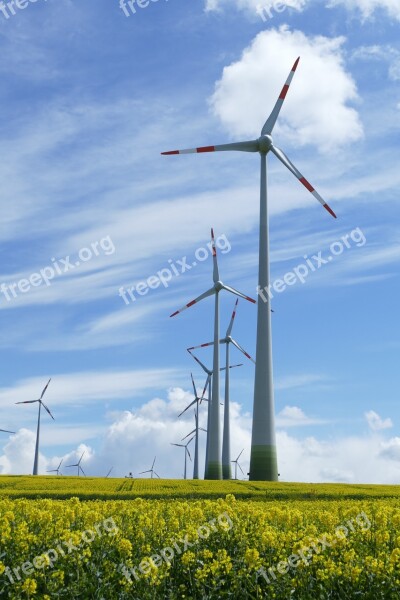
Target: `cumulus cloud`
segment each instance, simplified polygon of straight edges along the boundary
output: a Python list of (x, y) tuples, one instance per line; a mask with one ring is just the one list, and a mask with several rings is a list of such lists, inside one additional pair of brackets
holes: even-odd
[(324, 420), (316, 419), (308, 417), (301, 408), (294, 406), (286, 406), (278, 413), (276, 421), (277, 426), (282, 428), (303, 426), (312, 425), (324, 424), (326, 422)]
[(285, 145), (294, 143), (298, 146), (312, 144), (325, 151), (359, 140), (363, 135), (363, 128), (357, 111), (350, 104), (358, 99), (355, 82), (345, 68), (343, 53), (344, 38), (340, 37), (307, 36), (299, 31), (290, 31), (286, 26), (261, 32), (244, 51), (239, 60), (224, 68), (221, 79), (216, 83), (215, 90), (210, 102), (213, 111), (234, 139), (258, 138), (263, 124), (274, 105), (284, 82), (297, 56), (301, 56), (299, 68), (274, 131), (276, 143)]
[(391, 17), (400, 20), (400, 3), (396, 0), (330, 0), (328, 5), (332, 7), (341, 5), (351, 11), (356, 9), (361, 11), (362, 17), (365, 19), (371, 18), (378, 9), (383, 10)]
[(385, 429), (392, 428), (393, 426), (392, 420), (390, 418), (382, 419), (376, 412), (372, 411), (365, 413), (365, 417), (368, 423), (369, 427), (372, 431), (379, 431)]
[(385, 62), (388, 67), (388, 75), (390, 80), (395, 81), (400, 80), (400, 51), (392, 45), (373, 45), (371, 46), (362, 46), (356, 49), (356, 50), (353, 54), (353, 58), (364, 60), (379, 60)]

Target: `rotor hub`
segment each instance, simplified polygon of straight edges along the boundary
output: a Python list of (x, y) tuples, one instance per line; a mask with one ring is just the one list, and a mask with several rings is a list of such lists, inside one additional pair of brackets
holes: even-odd
[(218, 292), (222, 290), (223, 289), (223, 285), (222, 281), (217, 281), (215, 284), (215, 288)]
[(263, 153), (268, 153), (273, 145), (273, 141), (271, 136), (269, 135), (264, 135), (259, 138), (258, 143), (259, 141), (259, 151)]

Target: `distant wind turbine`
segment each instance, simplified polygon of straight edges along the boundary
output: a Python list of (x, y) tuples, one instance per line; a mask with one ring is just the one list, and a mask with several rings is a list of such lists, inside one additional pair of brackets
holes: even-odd
[(16, 404), (22, 404), (39, 403), (37, 430), (36, 442), (34, 464), (33, 471), (33, 475), (38, 475), (39, 448), (40, 430), (41, 409), (42, 405), (54, 421), (54, 418), (49, 409), (44, 403), (42, 399), (49, 385), (51, 378), (50, 378), (43, 390), (39, 399), (34, 400), (17, 402)]
[(82, 472), (82, 473), (85, 477), (86, 475), (81, 466), (81, 462), (83, 457), (85, 453), (85, 451), (84, 451), (81, 456), (79, 460), (76, 464), (66, 465), (67, 468), (73, 467), (77, 467), (77, 476), (80, 476), (80, 472)]
[(199, 404), (203, 400), (208, 401), (208, 399), (204, 398), (205, 389), (204, 389), (202, 397), (199, 397), (193, 377), (192, 372), (191, 377), (194, 394), (195, 398), (178, 416), (178, 418), (184, 414), (191, 406), (196, 405), (195, 412), (196, 425), (195, 442), (194, 465), (193, 479), (199, 479), (199, 447), (198, 424), (199, 408)]
[(161, 478), (160, 477), (156, 472), (154, 469), (154, 467), (156, 460), (156, 456), (153, 461), (153, 463), (151, 469), (138, 473), (140, 474), (151, 473), (151, 479), (153, 479), (153, 474), (157, 476), (157, 478)]
[(62, 475), (62, 473), (60, 471), (61, 465), (63, 461), (63, 459), (61, 459), (61, 460), (58, 467), (55, 469), (46, 471), (49, 473), (55, 472), (58, 475)]
[[(255, 364), (254, 360), (235, 339), (233, 339), (231, 335), (239, 300), (237, 298), (233, 311), (231, 319), (224, 338), (220, 339), (220, 343), (226, 345), (225, 389), (224, 418), (222, 457), (223, 479), (231, 479), (231, 466), (230, 437), (230, 370), (228, 367), (230, 360), (230, 343), (234, 346)], [(192, 350), (215, 345), (214, 342), (209, 342), (190, 348)]]
[[(186, 349), (192, 357), (200, 366), (207, 375), (207, 379), (202, 393), (202, 397), (200, 403), (204, 400), (208, 401), (204, 397), (205, 392), (208, 385), (208, 392), (209, 396), (208, 403), (207, 430), (206, 447), (206, 458), (205, 462), (207, 467), (208, 462), (209, 444), (209, 436), (211, 416), (211, 406), (212, 383), (213, 371), (207, 368), (201, 360), (191, 352), (194, 347)], [(241, 363), (239, 364), (229, 366), (230, 369), (239, 367), (244, 365)], [(222, 371), (226, 369), (226, 367), (223, 367), (219, 370)]]
[(237, 458), (231, 462), (235, 464), (235, 480), (237, 480), (237, 468), (238, 466), (243, 475), (245, 475), (238, 461), (239, 461), (239, 459), (244, 450), (244, 448), (239, 454)]
[[(274, 108), (262, 128), (260, 137), (255, 140), (163, 152), (164, 155), (172, 155), (228, 151), (236, 151), (259, 153), (261, 158), (259, 257), (258, 292), (257, 341), (253, 412), (252, 439), (250, 466), (250, 480), (278, 481), (278, 473), (276, 443), (274, 396), (272, 362), (272, 340), (270, 303), (264, 292), (270, 292), (269, 231), (267, 193), (267, 153), (272, 152), (278, 159), (322, 205), (336, 219), (335, 213), (309, 182), (294, 165), (282, 150), (275, 146), (271, 135), (279, 115), (300, 59), (297, 58), (282, 89)], [(218, 465), (214, 466), (215, 460), (215, 439), (211, 457), (213, 473), (219, 475)], [(213, 436), (214, 431), (217, 412), (213, 419)], [(215, 348), (217, 348), (218, 337), (214, 336)], [(218, 394), (217, 383), (215, 389)]]
[(256, 303), (256, 301), (239, 291), (223, 283), (220, 278), (214, 232), (211, 228), (211, 237), (213, 261), (213, 286), (194, 300), (190, 302), (181, 309), (173, 313), (171, 318), (204, 299), (210, 296), (215, 296), (214, 335), (213, 368), (214, 376), (212, 380), (211, 413), (210, 425), (208, 434), (209, 442), (205, 478), (218, 480), (222, 479), (221, 445), (220, 428), (220, 380), (219, 376), (220, 366), (219, 337), (220, 326), (219, 303), (219, 293), (224, 290), (243, 298), (252, 303)]
[(188, 447), (189, 445), (193, 440), (195, 436), (194, 436), (190, 438), (190, 440), (185, 444), (183, 444), (171, 443), (171, 445), (184, 448), (185, 452), (184, 461), (184, 478), (186, 481), (187, 477), (187, 457), (189, 457), (190, 461), (192, 461), (190, 453)]

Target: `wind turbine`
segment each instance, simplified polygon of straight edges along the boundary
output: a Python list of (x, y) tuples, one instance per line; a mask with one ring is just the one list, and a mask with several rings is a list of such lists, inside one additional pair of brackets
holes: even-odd
[(222, 479), (221, 447), (220, 438), (220, 382), (219, 373), (220, 369), (219, 336), (220, 325), (219, 322), (219, 293), (223, 290), (230, 292), (251, 302), (255, 303), (256, 301), (237, 290), (224, 284), (220, 279), (217, 256), (214, 234), (213, 228), (211, 234), (213, 261), (213, 286), (208, 290), (182, 308), (171, 315), (172, 317), (208, 297), (214, 295), (215, 299), (214, 334), (213, 371), (214, 375), (212, 379), (211, 414), (209, 433), (209, 445), (206, 468), (205, 479)]
[(194, 394), (195, 398), (178, 416), (178, 418), (184, 414), (190, 407), (196, 404), (195, 414), (196, 422), (195, 446), (194, 461), (194, 466), (193, 479), (199, 479), (199, 451), (198, 444), (199, 440), (198, 431), (198, 426), (199, 404), (203, 400), (208, 401), (208, 399), (204, 398), (205, 388), (204, 389), (202, 397), (199, 397), (197, 391), (193, 376), (191, 372), (191, 377)]
[[(207, 429), (206, 450), (206, 468), (208, 463), (209, 443), (209, 437), (211, 414), (211, 410), (210, 406), (211, 402), (212, 382), (213, 371), (207, 368), (191, 351), (193, 348), (186, 349), (192, 357), (200, 366), (207, 375), (206, 383), (203, 390), (202, 397), (200, 401), (204, 400), (208, 401), (204, 397), (205, 392), (208, 385), (208, 391), (209, 395), (208, 404)], [(242, 366), (244, 365), (241, 362), (240, 364), (232, 365), (228, 368), (230, 369)], [(223, 367), (219, 370), (222, 371), (226, 369), (226, 367)]]
[(83, 475), (86, 476), (85, 471), (84, 473), (83, 469), (80, 464), (85, 453), (85, 451), (84, 451), (81, 456), (79, 460), (76, 464), (68, 465), (65, 466), (68, 468), (73, 467), (77, 467), (77, 476), (81, 475), (80, 474), (81, 471)]
[(60, 473), (61, 463), (62, 465), (63, 459), (61, 459), (61, 460), (58, 467), (55, 469), (46, 471), (49, 473), (54, 472), (58, 475), (62, 475), (62, 473)]
[(151, 473), (151, 479), (153, 479), (153, 474), (154, 474), (159, 478), (160, 478), (158, 474), (156, 473), (154, 469), (154, 465), (156, 460), (156, 456), (153, 461), (153, 463), (151, 469), (138, 473), (140, 474)]
[(34, 400), (17, 402), (16, 404), (27, 404), (34, 403), (38, 402), (39, 404), (37, 431), (36, 442), (34, 464), (33, 471), (33, 475), (38, 475), (39, 448), (40, 430), (41, 409), (42, 405), (54, 421), (54, 418), (47, 406), (43, 403), (42, 399), (49, 385), (51, 378), (50, 378), (43, 390), (39, 399)]
[[(222, 459), (223, 479), (231, 479), (230, 439), (230, 369), (228, 368), (230, 361), (230, 344), (232, 344), (250, 360), (255, 364), (254, 359), (232, 338), (231, 334), (237, 310), (239, 299), (236, 299), (231, 319), (224, 338), (220, 339), (220, 344), (226, 344), (225, 388), (224, 421), (222, 453)], [(214, 345), (214, 342), (209, 342), (189, 349), (191, 350)]]
[(275, 428), (275, 419), (273, 386), (271, 313), (268, 299), (263, 293), (270, 290), (269, 237), (267, 194), (267, 153), (272, 152), (323, 206), (332, 216), (337, 218), (333, 211), (304, 176), (299, 171), (282, 150), (275, 146), (271, 135), (298, 65), (300, 58), (297, 58), (275, 105), (263, 127), (259, 138), (255, 140), (182, 150), (177, 150), (161, 153), (165, 155), (199, 153), (222, 151), (231, 151), (258, 152), (261, 158), (259, 260), (258, 289), (257, 340), (252, 432), (252, 440), (250, 466), (250, 480), (277, 481), (278, 475)]
[(171, 445), (184, 448), (185, 450), (184, 471), (184, 478), (186, 481), (187, 477), (187, 457), (189, 457), (190, 461), (192, 461), (190, 453), (188, 447), (189, 445), (193, 440), (195, 436), (194, 436), (190, 438), (190, 440), (185, 444), (183, 444), (171, 443)]
[(244, 448), (239, 454), (237, 458), (231, 462), (235, 464), (235, 480), (237, 480), (237, 468), (238, 466), (243, 475), (245, 475), (238, 461), (241, 455), (244, 450)]

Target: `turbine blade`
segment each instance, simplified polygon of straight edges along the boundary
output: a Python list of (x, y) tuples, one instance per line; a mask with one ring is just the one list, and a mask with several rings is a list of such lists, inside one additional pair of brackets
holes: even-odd
[(208, 347), (214, 344), (213, 340), (212, 342), (205, 343), (197, 346), (188, 348), (187, 350), (190, 352), (191, 350), (198, 349), (206, 347)]
[(155, 462), (156, 460), (156, 456), (153, 461), (153, 463), (151, 469), (151, 471), (154, 467)]
[(85, 477), (86, 475), (82, 467), (80, 465), (79, 467), (80, 471), (82, 472)]
[(233, 143), (218, 145), (202, 147), (194, 148), (190, 149), (176, 150), (164, 152), (160, 153), (163, 155), (174, 155), (183, 154), (200, 153), (204, 153), (220, 151), (231, 151), (258, 152), (258, 141), (256, 140), (249, 141)]
[(210, 380), (211, 376), (212, 375), (208, 374), (205, 385), (203, 390), (201, 399), (200, 400), (200, 404), (203, 400), (205, 401), (209, 401), (203, 397), (205, 393)]
[(264, 125), (262, 129), (261, 135), (267, 135), (271, 134), (275, 125), (281, 109), (283, 105), (285, 99), (295, 72), (300, 61), (300, 57), (298, 57), (294, 64), (285, 84), (282, 89), (281, 93), (271, 113)]
[[(190, 453), (190, 452), (187, 446), (185, 447), (186, 449), (186, 453), (187, 451), (190, 460), (192, 463), (192, 459)], [(191, 439), (190, 441), (192, 441)]]
[(197, 392), (195, 384), (192, 373), (191, 374), (192, 385), (193, 387), (195, 397), (197, 398)]
[(245, 475), (239, 463), (237, 463), (239, 468), (243, 475)]
[(243, 448), (242, 450), (238, 456), (236, 460), (237, 461), (238, 461), (244, 450)]
[(239, 300), (240, 299), (236, 299), (236, 300), (230, 323), (229, 324), (226, 334), (226, 337), (229, 337), (231, 334), (233, 326)]
[(26, 404), (33, 403), (41, 401), (37, 399), (38, 400), (22, 401), (17, 402), (14, 404)]
[(212, 373), (213, 372), (209, 370), (197, 357), (188, 350), (189, 354), (191, 354), (191, 355), (194, 359), (202, 368), (206, 374), (211, 375)]
[(252, 303), (256, 304), (256, 300), (244, 294), (232, 287), (227, 285), (223, 284), (223, 289), (232, 293)]
[(160, 477), (154, 470), (153, 472), (157, 477), (158, 478), (160, 479)]
[(182, 444), (172, 443), (170, 444), (178, 447), (186, 447)]
[(193, 430), (183, 438), (182, 439), (181, 441), (183, 441), (194, 433), (195, 433), (196, 430), (195, 429)]
[(17, 432), (11, 431), (0, 429), (0, 432), (11, 433), (9, 434), (14, 434)]
[(51, 380), (51, 378), (50, 378), (43, 390), (41, 395), (40, 398), (41, 399), (42, 399), (48, 387)]
[(231, 343), (241, 352), (250, 360), (255, 364), (255, 360), (238, 344), (235, 340), (231, 338)]
[(220, 278), (219, 276), (219, 272), (217, 254), (215, 242), (215, 240), (214, 231), (212, 227), (211, 232), (212, 253), (213, 259), (213, 279), (214, 283), (218, 282)]
[[(240, 364), (231, 365), (230, 364), (229, 369), (235, 368), (243, 366), (243, 363), (238, 363)], [(226, 367), (222, 367), (221, 369), (220, 367), (220, 371), (226, 370)]]
[(334, 212), (313, 187), (308, 181), (298, 170), (295, 166), (286, 155), (284, 152), (275, 146), (271, 146), (271, 150), (277, 157), (295, 176), (306, 188), (322, 205), (334, 218), (338, 218)]
[(42, 400), (40, 400), (40, 402), (45, 409), (51, 417), (54, 421), (55, 420), (54, 417), (46, 405), (44, 404)]
[(171, 313), (170, 317), (173, 317), (194, 305), (195, 304), (208, 297), (214, 294), (215, 292), (214, 286), (206, 292), (202, 294), (194, 300), (190, 302), (182, 308), (181, 309), (176, 311), (172, 314)]
[(184, 414), (190, 407), (191, 409), (191, 406), (197, 402), (197, 396), (196, 399), (189, 404), (178, 416), (178, 418)]

